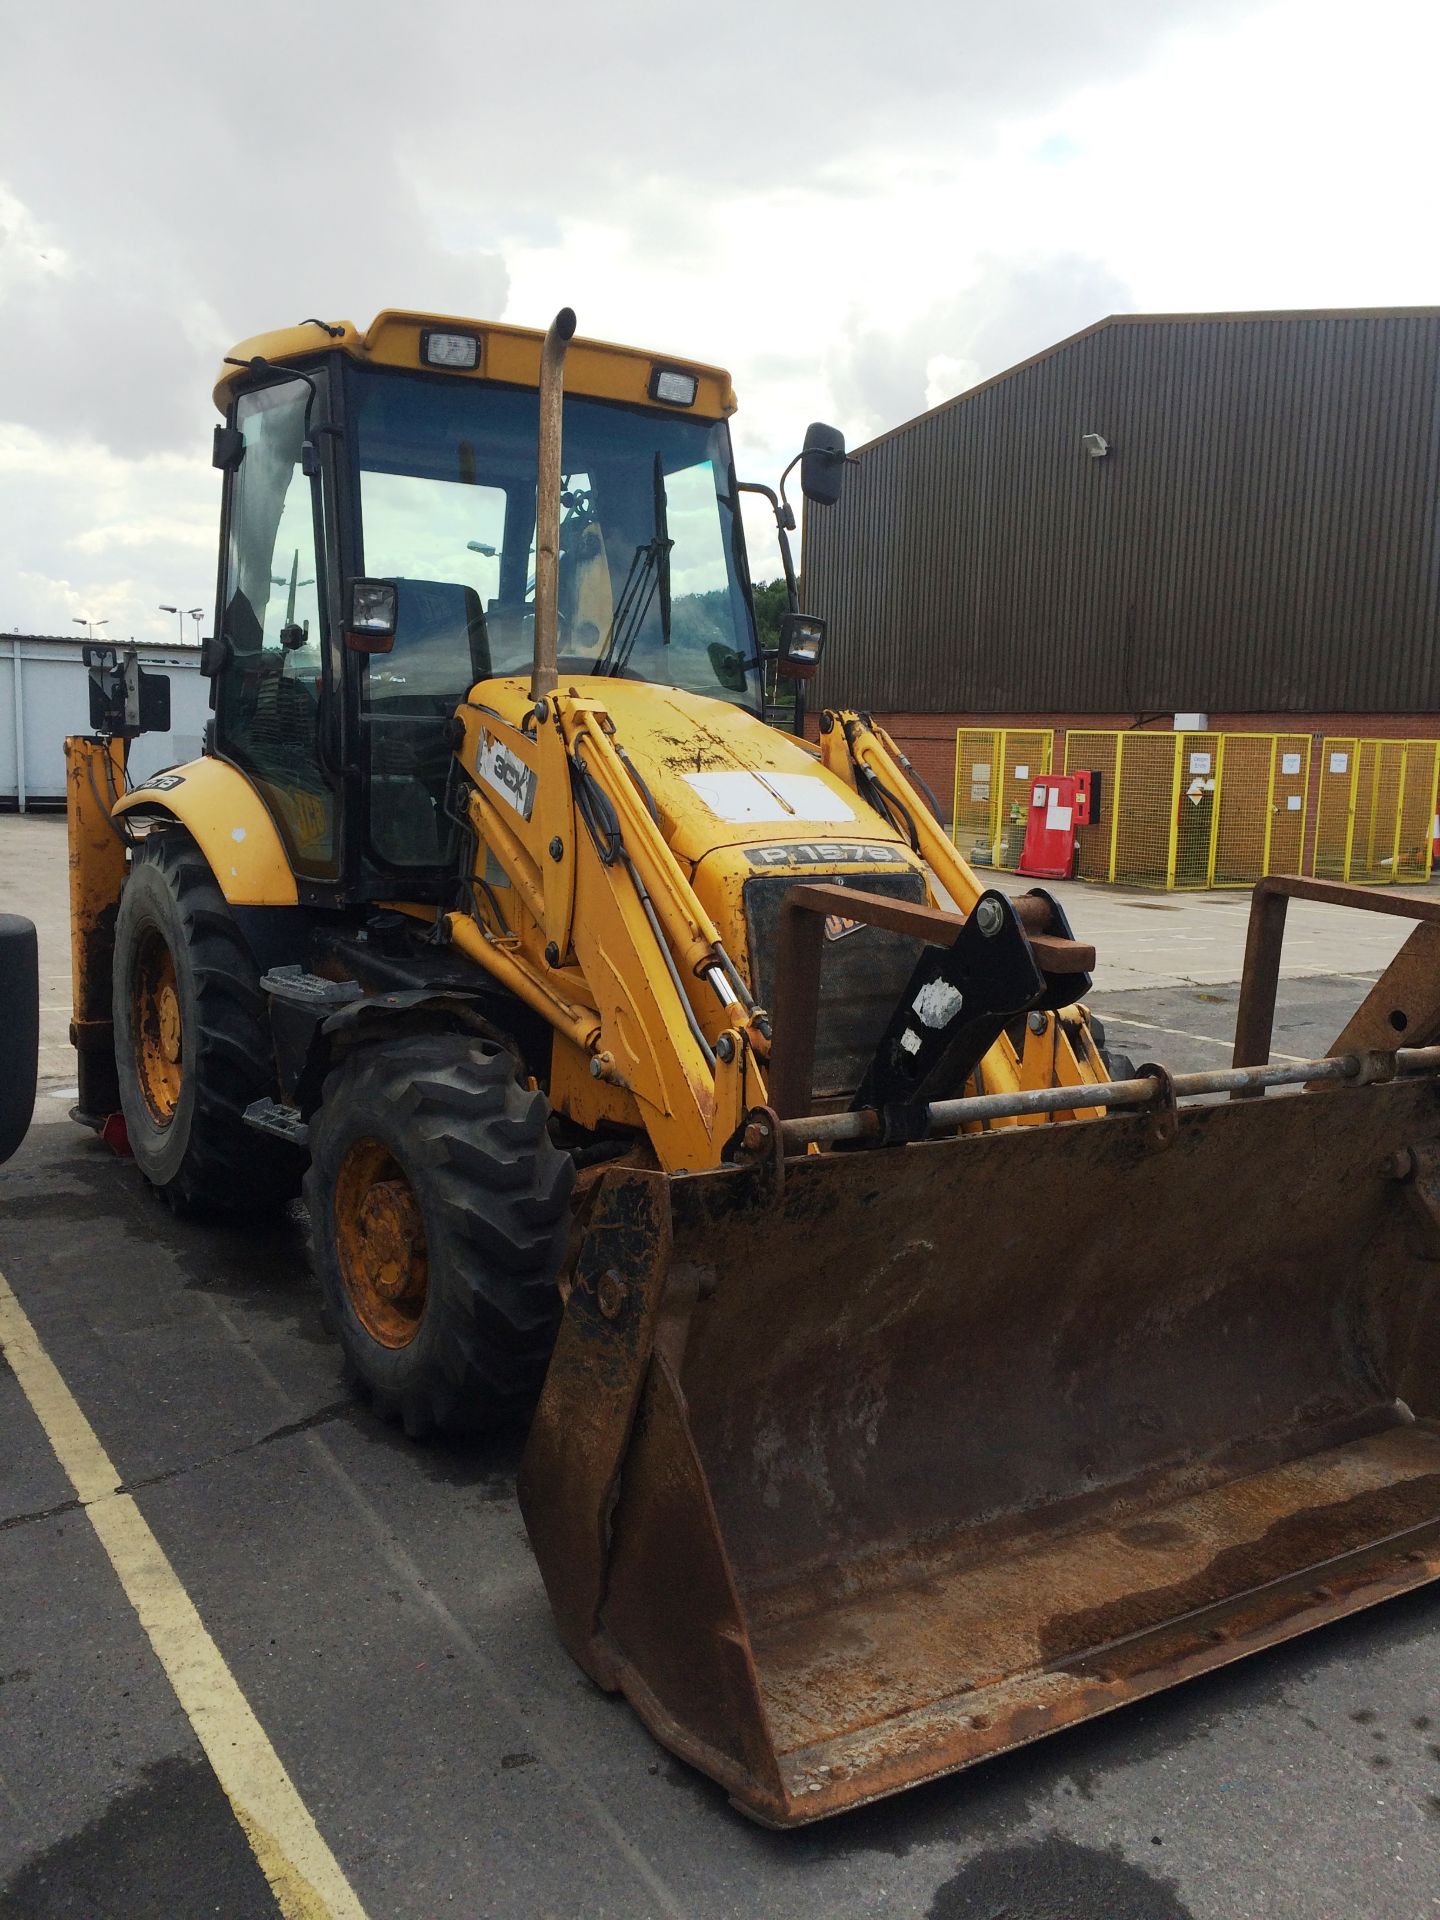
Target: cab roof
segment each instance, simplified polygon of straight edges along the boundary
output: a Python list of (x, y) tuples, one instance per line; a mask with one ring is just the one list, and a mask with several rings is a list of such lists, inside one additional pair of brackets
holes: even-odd
[[(282, 365), (314, 360), (327, 353), (340, 352), (359, 363), (532, 388), (538, 387), (543, 332), (532, 329), (463, 317), (385, 309), (363, 333), (353, 323), (312, 320), (244, 340), (231, 351), (230, 359), (247, 362), (257, 357)], [(570, 344), (565, 365), (565, 391), (675, 412), (682, 410), (653, 399), (650, 389), (656, 369), (676, 369), (696, 376), (695, 402), (683, 411), (714, 420), (734, 413), (737, 403), (729, 373), (720, 369), (605, 342), (576, 338)], [(422, 356), (422, 335), (432, 331), (472, 334), (480, 341), (477, 367), (469, 371), (427, 366)], [(214, 403), (225, 413), (246, 368), (224, 365), (214, 388)]]

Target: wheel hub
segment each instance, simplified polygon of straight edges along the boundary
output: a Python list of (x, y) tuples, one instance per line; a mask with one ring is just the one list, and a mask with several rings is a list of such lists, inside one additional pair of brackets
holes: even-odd
[(390, 1150), (376, 1138), (368, 1137), (353, 1141), (342, 1158), (335, 1181), (333, 1206), (336, 1244), (342, 1281), (357, 1317), (371, 1337), (391, 1349), (405, 1346), (414, 1338), (423, 1316), (428, 1290), (428, 1255), (423, 1217), (412, 1187)]
[(162, 934), (150, 928), (140, 942), (131, 983), (136, 1081), (152, 1117), (159, 1126), (169, 1125), (179, 1102), (184, 1073), (183, 1034), (179, 988), (174, 958)]
[(383, 1298), (393, 1301), (411, 1300), (423, 1294), (425, 1282), (424, 1239), (418, 1207), (408, 1185), (401, 1180), (385, 1180), (371, 1187), (361, 1203), (358, 1227), (367, 1249), (375, 1289)]

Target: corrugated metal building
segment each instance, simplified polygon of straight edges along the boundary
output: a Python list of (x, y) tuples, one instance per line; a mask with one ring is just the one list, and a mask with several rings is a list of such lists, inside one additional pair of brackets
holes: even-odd
[(1167, 727), (1176, 711), (1203, 712), (1216, 727), (1434, 735), (1440, 702), (1440, 308), (1110, 317), (860, 449), (841, 504), (805, 518), (805, 604), (830, 618), (831, 635), (814, 704), (862, 705), (888, 718), (943, 794), (953, 773), (955, 728), (972, 718), (1008, 725)]

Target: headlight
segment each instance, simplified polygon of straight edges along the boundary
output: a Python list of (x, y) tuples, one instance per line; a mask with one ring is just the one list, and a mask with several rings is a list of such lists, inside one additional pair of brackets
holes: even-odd
[(364, 653), (390, 651), (394, 644), (398, 604), (397, 586), (393, 581), (361, 578), (351, 581), (346, 641), (351, 650)]
[(777, 669), (781, 675), (803, 680), (811, 678), (816, 670), (825, 641), (826, 625), (821, 618), (791, 611), (783, 616), (780, 629)]
[(477, 336), (466, 333), (426, 330), (421, 333), (421, 356), (424, 364), (454, 370), (476, 370), (480, 362), (480, 342)]

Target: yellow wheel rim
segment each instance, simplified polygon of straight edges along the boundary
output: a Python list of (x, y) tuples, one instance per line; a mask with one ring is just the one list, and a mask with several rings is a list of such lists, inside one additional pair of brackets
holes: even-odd
[(136, 960), (132, 986), (136, 1079), (152, 1118), (161, 1126), (169, 1125), (180, 1099), (184, 1069), (182, 1023), (175, 961), (162, 935), (151, 928), (143, 934)]
[(335, 1240), (341, 1279), (356, 1316), (373, 1339), (391, 1350), (406, 1346), (414, 1338), (423, 1317), (428, 1291), (428, 1257), (422, 1216), (414, 1192), (398, 1162), (383, 1143), (369, 1136), (353, 1141), (345, 1152), (335, 1178), (333, 1197)]

